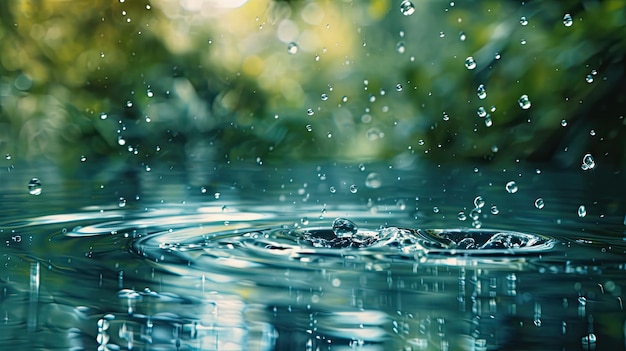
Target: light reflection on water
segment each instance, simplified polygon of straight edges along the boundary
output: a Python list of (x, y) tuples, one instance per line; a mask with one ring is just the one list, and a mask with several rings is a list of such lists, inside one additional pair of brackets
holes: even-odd
[[(27, 349), (254, 350), (390, 350), (597, 349), (624, 348), (623, 273), (626, 261), (622, 201), (615, 198), (609, 182), (588, 183), (580, 189), (581, 178), (543, 172), (542, 177), (518, 181), (519, 191), (510, 195), (504, 187), (510, 177), (481, 175), (471, 172), (446, 175), (401, 171), (401, 181), (388, 181), (375, 189), (363, 185), (369, 172), (330, 166), (322, 182), (311, 170), (276, 171), (265, 174), (249, 171), (221, 174), (206, 193), (183, 178), (154, 171), (133, 181), (123, 178), (85, 179), (57, 182), (42, 177), (42, 195), (29, 195), (25, 185), (31, 177), (16, 172), (7, 177), (0, 236), (7, 242), (2, 257), (6, 268), (0, 279), (2, 286), (0, 344)], [(531, 250), (466, 250), (439, 240), (446, 234), (471, 233), (479, 244), (499, 233), (514, 232), (541, 239)], [(334, 218), (345, 217), (359, 226), (358, 240), (342, 241), (329, 237)], [(468, 229), (473, 223), (459, 220), (458, 211), (471, 212), (477, 195), (482, 196), (481, 229)], [(588, 204), (590, 215), (581, 219), (576, 213), (580, 201)], [(116, 205), (120, 196), (133, 200), (138, 193), (140, 200), (130, 201), (123, 209)], [(546, 202), (540, 211), (533, 204), (540, 195)], [(163, 189), (155, 185), (163, 175), (169, 176)], [(392, 179), (389, 172), (378, 169), (381, 179)], [(497, 215), (488, 210), (493, 203), (501, 210)], [(352, 183), (359, 187), (358, 193), (349, 192)], [(327, 191), (331, 185), (340, 190), (334, 194)], [(382, 231), (396, 228), (393, 235)]]

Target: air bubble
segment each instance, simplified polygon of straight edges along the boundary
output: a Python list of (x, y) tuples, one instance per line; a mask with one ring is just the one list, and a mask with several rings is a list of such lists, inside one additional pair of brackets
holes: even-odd
[(466, 68), (469, 70), (471, 70), (475, 69), (477, 64), (472, 56), (468, 56), (470, 57), (467, 57), (464, 63)]
[(510, 181), (506, 183), (505, 188), (507, 192), (512, 194), (517, 192), (518, 191), (518, 187), (515, 181)]
[(29, 194), (34, 195), (40, 195), (42, 192), (42, 185), (39, 179), (37, 178), (33, 178), (29, 181), (28, 186), (28, 190)]
[(529, 98), (528, 95), (523, 94), (518, 100), (518, 103), (521, 108), (525, 110), (530, 108), (531, 107), (531, 103)]
[(415, 12), (415, 8), (412, 2), (408, 0), (403, 0), (400, 5), (400, 9), (401, 13), (405, 16), (409, 16), (413, 14)]

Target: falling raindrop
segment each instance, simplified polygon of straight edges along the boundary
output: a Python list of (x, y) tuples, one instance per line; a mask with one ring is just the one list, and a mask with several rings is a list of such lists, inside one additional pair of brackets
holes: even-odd
[(458, 220), (463, 221), (467, 220), (467, 217), (465, 213), (463, 212), (465, 211), (460, 211), (457, 216)]
[(298, 44), (294, 42), (290, 42), (287, 47), (287, 50), (289, 54), (293, 55), (297, 53), (299, 49)]
[(580, 205), (578, 208), (577, 213), (580, 218), (582, 218), (586, 216), (587, 215), (587, 211), (585, 206), (584, 205)]
[(592, 155), (588, 153), (589, 154), (585, 154), (582, 160), (582, 162), (581, 169), (585, 170), (589, 170), (594, 168), (596, 165), (595, 161)]
[(42, 185), (39, 179), (37, 178), (33, 178), (29, 181), (28, 186), (28, 190), (29, 194), (34, 195), (40, 195), (42, 192)]
[(413, 14), (415, 12), (415, 8), (412, 2), (408, 0), (403, 0), (400, 5), (400, 9), (401, 13), (405, 16), (409, 16)]
[(512, 194), (517, 192), (518, 191), (518, 187), (515, 181), (510, 181), (506, 183), (505, 188), (507, 191), (507, 192)]
[(480, 196), (476, 196), (473, 202), (475, 207), (476, 208), (480, 209), (480, 208), (484, 207), (485, 203), (485, 201), (483, 197), (479, 195)]
[(531, 103), (529, 98), (528, 95), (523, 94), (518, 100), (518, 103), (521, 108), (525, 110), (530, 108), (531, 107)]
[(381, 176), (377, 173), (375, 172), (371, 172), (373, 173), (368, 174), (365, 180), (365, 183), (366, 187), (375, 189), (381, 187), (382, 185), (382, 180)]
[(526, 26), (528, 23), (528, 21), (526, 17), (524, 16), (522, 16), (520, 20), (520, 24), (523, 26)]
[(563, 20), (563, 24), (567, 27), (568, 27), (572, 26), (573, 22), (572, 16), (568, 13), (564, 15)]
[(465, 62), (465, 66), (468, 70), (472, 70), (475, 69), (477, 64), (472, 56), (470, 56), (466, 58)]
[(480, 100), (481, 98), (481, 100), (486, 98), (487, 94), (485, 86), (482, 84), (480, 84), (477, 89), (477, 95)]
[(537, 209), (543, 209), (545, 205), (543, 198), (540, 197), (535, 200), (534, 205)]
[(492, 205), (490, 210), (493, 215), (495, 215), (499, 214), (499, 210), (496, 205)]

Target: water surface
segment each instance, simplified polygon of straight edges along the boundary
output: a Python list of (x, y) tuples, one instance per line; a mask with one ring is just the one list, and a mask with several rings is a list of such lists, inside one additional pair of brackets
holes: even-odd
[[(291, 168), (253, 165), (198, 168), (169, 167), (136, 173), (108, 166), (106, 171), (86, 167), (75, 173), (37, 166), (14, 166), (2, 171), (0, 234), (7, 245), (2, 250), (0, 346), (16, 349), (47, 350), (468, 350), (613, 350), (625, 348), (626, 318), (622, 299), (626, 258), (623, 175), (607, 170), (554, 170), (545, 165), (503, 169), (464, 167), (440, 167), (431, 164), (391, 167), (387, 165), (310, 164)], [(35, 176), (41, 181), (41, 194), (32, 196), (27, 185)]]

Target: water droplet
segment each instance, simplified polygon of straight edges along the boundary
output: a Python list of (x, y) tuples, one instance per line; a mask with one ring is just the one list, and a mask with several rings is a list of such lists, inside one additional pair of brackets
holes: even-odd
[(81, 162), (86, 162), (87, 159), (86, 156), (82, 155), (80, 159)]
[(568, 27), (572, 26), (573, 22), (572, 16), (568, 13), (566, 13), (563, 18), (563, 24), (567, 27)]
[(401, 41), (396, 44), (396, 51), (401, 54), (405, 52), (406, 49), (405, 46), (404, 42)]
[(313, 129), (311, 125), (309, 124), (308, 123), (305, 127), (308, 132), (311, 132)]
[(121, 197), (119, 198), (118, 207), (122, 208), (125, 207), (127, 202), (125, 198)]
[(499, 210), (496, 205), (492, 205), (490, 210), (493, 215), (495, 215), (499, 214)]
[(578, 208), (577, 213), (580, 218), (582, 218), (586, 216), (587, 215), (587, 211), (585, 206), (584, 205), (580, 205)]
[(489, 114), (485, 117), (484, 122), (486, 127), (491, 127), (493, 124), (492, 120), (490, 115)]
[(457, 216), (458, 220), (463, 221), (467, 220), (467, 216), (465, 215), (464, 211), (460, 211)]
[(528, 95), (523, 94), (525, 95), (520, 96), (519, 100), (518, 98), (518, 103), (521, 108), (525, 110), (530, 108), (531, 107), (531, 103), (528, 96)]
[(347, 219), (343, 218), (336, 218), (333, 222), (332, 229), (337, 237), (351, 237), (357, 233), (358, 229), (355, 223)]
[(487, 113), (484, 107), (480, 106), (477, 111), (477, 115), (482, 118), (484, 118), (487, 114)]
[(501, 59), (501, 55), (500, 53), (496, 53), (494, 56), (494, 57), (496, 60), (500, 60)]
[(348, 101), (348, 97), (347, 96), (343, 96), (342, 98), (342, 102), (347, 103)]
[(154, 95), (153, 93), (149, 88), (146, 93), (146, 94), (148, 98), (152, 98)]
[(309, 219), (306, 217), (304, 217), (300, 219), (301, 224), (306, 225), (310, 224), (309, 223)]
[(485, 201), (483, 197), (479, 195), (480, 196), (476, 196), (473, 202), (475, 207), (480, 209), (480, 208), (484, 207), (485, 203)]
[(119, 136), (118, 137), (118, 143), (121, 147), (122, 146), (126, 144), (126, 140), (123, 137)]
[(368, 174), (365, 180), (365, 183), (366, 187), (375, 189), (381, 187), (382, 185), (382, 180), (381, 176), (377, 173), (375, 172), (371, 172), (373, 173)]
[(445, 33), (442, 31), (440, 31), (439, 36), (440, 38), (444, 38), (445, 37)]
[(481, 100), (486, 98), (487, 94), (485, 86), (482, 84), (480, 84), (477, 89), (477, 95), (480, 100), (481, 98)]
[(403, 90), (403, 86), (402, 85), (398, 83), (397, 85), (396, 83), (396, 87), (395, 87), (398, 92), (402, 91)]
[(103, 111), (100, 115), (100, 119), (103, 120), (104, 120), (108, 118), (108, 115), (105, 113)]
[(33, 178), (29, 181), (28, 186), (28, 190), (29, 194), (34, 195), (40, 195), (42, 192), (42, 185), (39, 179), (37, 178)]
[(332, 185), (329, 189), (330, 193), (334, 194), (335, 192), (336, 194), (336, 188), (333, 186)]
[(321, 100), (325, 101), (328, 100), (328, 95), (324, 93), (322, 94), (321, 95)]
[(449, 121), (450, 117), (449, 116), (446, 112), (443, 112), (442, 120), (443, 119), (445, 121)]
[(524, 16), (523, 15), (520, 19), (520, 23), (522, 26), (526, 26), (528, 23), (528, 21), (526, 17)]
[(585, 79), (587, 83), (592, 83), (594, 80), (593, 75), (589, 74), (588, 74)]
[(520, 41), (521, 45), (526, 45), (527, 42), (526, 39), (521, 39)]
[(471, 210), (469, 215), (472, 220), (478, 220), (480, 216), (481, 212), (481, 209), (479, 208), (475, 208)]
[(354, 184), (352, 184), (349, 189), (352, 194), (353, 192), (353, 194), (358, 192), (358, 187)]
[(439, 213), (440, 211), (440, 209), (436, 206), (433, 207), (433, 212), (435, 213)]
[(507, 192), (512, 194), (517, 192), (518, 191), (518, 187), (515, 181), (510, 181), (506, 183), (505, 188), (507, 191)]
[(400, 5), (400, 9), (401, 13), (405, 16), (409, 16), (413, 14), (415, 12), (415, 8), (412, 2), (408, 0), (403, 0)]
[(128, 100), (126, 103), (126, 107), (131, 108), (133, 105), (132, 101)]
[(472, 56), (468, 56), (470, 57), (467, 57), (464, 64), (465, 64), (465, 66), (468, 70), (472, 70), (476, 68), (476, 63), (473, 57)]
[(6, 161), (7, 160), (11, 160), (12, 156), (11, 155), (7, 153), (5, 156)]
[(308, 116), (310, 116), (314, 115), (314, 110), (312, 108), (308, 108), (306, 112)]
[(293, 55), (297, 53), (299, 49), (298, 44), (294, 42), (290, 42), (287, 47), (287, 50), (289, 54)]
[(534, 205), (537, 209), (543, 209), (545, 205), (544, 202), (543, 198), (540, 197), (535, 200)]
[(466, 36), (465, 32), (461, 31), (459, 34), (459, 39), (460, 41), (464, 41), (466, 40)]
[(588, 170), (593, 169), (596, 165), (595, 161), (592, 155), (588, 153), (589, 154), (585, 154), (582, 160), (582, 163), (581, 168), (584, 170)]
[(565, 119), (562, 119), (561, 124), (562, 127), (566, 127), (568, 123), (567, 122)]

